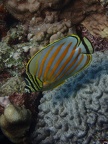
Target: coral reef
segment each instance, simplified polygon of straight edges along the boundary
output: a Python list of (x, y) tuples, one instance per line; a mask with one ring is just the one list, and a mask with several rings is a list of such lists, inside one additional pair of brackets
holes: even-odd
[(107, 38), (108, 40), (108, 21), (107, 17), (103, 14), (93, 14), (92, 16), (88, 16), (82, 23), (89, 31), (90, 33), (96, 37)]
[(37, 124), (35, 128), (31, 134), (32, 143), (35, 144), (35, 143), (42, 144), (50, 144), (54, 143), (59, 144), (59, 143), (70, 144), (70, 143), (74, 144), (78, 143), (79, 144), (91, 144), (96, 143), (100, 144), (103, 139), (107, 141), (108, 141), (108, 96), (107, 98), (108, 92), (108, 51), (103, 52), (97, 52), (93, 54), (93, 60), (90, 66), (85, 70), (78, 75), (72, 78), (68, 79), (66, 83), (63, 85), (49, 92), (44, 92), (44, 95), (40, 102), (39, 109)]
[(40, 100), (43, 96), (41, 92), (40, 93), (38, 92), (30, 94), (29, 93), (25, 93), (23, 94), (19, 93), (15, 93), (9, 96), (8, 100), (13, 104), (17, 106), (23, 106), (24, 105), (27, 110), (28, 108), (31, 112), (33, 116), (33, 119), (36, 119), (37, 118), (38, 110), (38, 105), (40, 104)]
[(38, 106), (40, 103), (40, 99), (42, 98), (42, 94), (40, 93), (28, 94), (14, 93), (13, 95), (2, 97), (0, 97), (0, 126), (2, 130), (3, 133), (14, 143), (20, 143), (29, 144), (30, 142), (30, 138), (28, 137), (29, 133), (29, 130), (31, 122), (35, 124), (34, 122), (37, 118), (38, 110)]
[[(97, 143), (95, 144), (100, 144), (107, 140), (108, 140), (108, 116), (107, 105), (108, 73), (108, 28), (107, 30), (108, 25), (107, 21), (108, 17), (108, 0), (78, 0), (74, 1), (70, 0), (46, 0), (48, 1), (40, 0), (1, 0), (0, 4), (0, 53), (0, 114), (2, 114), (0, 119), (1, 123), (1, 127), (5, 135), (10, 138), (11, 141), (15, 142), (22, 141), (21, 135), (17, 135), (16, 133), (25, 134), (24, 138), (27, 139), (26, 130), (30, 127), (30, 131), (28, 136), (28, 140), (31, 136), (31, 143), (50, 144), (55, 143), (90, 144)], [(90, 67), (83, 72), (81, 74), (67, 80), (65, 84), (55, 90), (44, 93), (44, 97), (42, 99), (42, 94), (35, 93), (29, 94), (24, 94), (24, 86), (25, 84), (21, 77), (25, 70), (26, 63), (33, 54), (51, 42), (72, 33), (77, 33), (77, 28), (79, 28), (82, 36), (86, 36), (91, 42), (94, 47), (95, 51), (92, 62)], [(32, 117), (32, 125), (30, 126), (30, 121), (26, 120), (30, 109)], [(12, 112), (10, 115), (11, 123), (7, 121), (8, 117), (8, 109)], [(17, 24), (15, 18), (13, 23), (9, 13), (17, 19)], [(24, 122), (28, 122), (22, 130), (20, 129)], [(15, 121), (14, 112), (20, 118)], [(12, 134), (10, 129), (13, 125)], [(25, 121), (23, 121), (23, 116), (25, 116)], [(95, 52), (97, 51), (104, 51), (102, 52)], [(7, 103), (11, 101), (11, 104)], [(38, 119), (36, 118), (38, 113)], [(4, 122), (5, 126), (2, 126)]]
[(108, 39), (107, 38), (103, 38), (95, 36), (94, 36), (90, 33), (91, 32), (87, 30), (84, 26), (80, 25), (79, 27), (78, 25), (78, 29), (77, 27), (78, 31), (81, 31), (81, 34), (83, 38), (84, 36), (88, 38), (91, 42), (93, 46), (95, 51), (103, 51), (108, 50)]
[(0, 90), (1, 96), (8, 96), (14, 93), (15, 92), (22, 92), (23, 94), (25, 85), (24, 80), (21, 80), (23, 79), (19, 76), (15, 76), (15, 77), (8, 78), (7, 82), (6, 79), (4, 83), (2, 82), (0, 85), (1, 86)]
[(102, 5), (105, 6), (108, 4), (108, 0), (99, 0)]
[[(22, 20), (28, 21), (31, 17), (35, 16), (36, 18), (41, 19), (38, 21), (42, 21), (42, 19), (45, 19), (47, 15), (51, 16), (53, 12), (54, 13), (55, 13), (54, 10), (58, 12), (59, 13), (58, 18), (62, 18), (63, 14), (65, 18), (73, 20), (71, 19), (76, 18), (77, 20), (74, 21), (76, 21), (78, 20), (78, 18), (74, 16), (76, 16), (76, 11), (78, 15), (82, 17), (81, 18), (79, 17), (80, 21), (84, 16), (83, 15), (97, 10), (98, 11), (98, 8), (101, 8), (101, 7), (97, 7), (95, 6), (99, 3), (98, 0), (92, 0), (90, 1), (86, 0), (78, 1), (64, 0), (66, 1), (56, 0), (57, 1), (50, 0), (46, 2), (47, 1), (39, 0), (28, 1), (24, 0), (22, 1), (12, 0), (5, 0), (5, 5), (9, 12), (17, 18), (17, 19)], [(60, 9), (64, 7), (65, 7), (62, 11)], [(69, 17), (67, 18), (67, 13)], [(72, 13), (74, 13), (73, 17), (72, 14)], [(101, 9), (99, 10), (100, 12)], [(68, 9), (65, 9), (66, 8)], [(82, 13), (83, 12), (85, 13)], [(57, 13), (56, 14), (57, 16)], [(72, 15), (72, 18), (71, 17)]]
[[(23, 0), (25, 1), (9, 0), (5, 0), (5, 2), (4, 3), (8, 11), (17, 19), (24, 21), (25, 25), (28, 26), (30, 32), (31, 29), (35, 31), (35, 27), (38, 25), (40, 29), (39, 23), (41, 26), (41, 24), (43, 25), (44, 23), (48, 25), (48, 24), (52, 24), (59, 21), (71, 21), (72, 25), (78, 24), (82, 22), (86, 17), (91, 16), (91, 20), (92, 19), (92, 15), (96, 13), (97, 14), (101, 15), (101, 19), (102, 23), (103, 22), (105, 21), (106, 17), (102, 17), (104, 15), (104, 9), (103, 4), (97, 0), (93, 0), (89, 1), (90, 0), (85, 0), (79, 1), (81, 0), (75, 1), (66, 0), (64, 1), (58, 0), (54, 1), (50, 0), (49, 1), (37, 0), (29, 1)], [(100, 16), (98, 18), (99, 23), (100, 22), (99, 20)], [(103, 23), (103, 24), (104, 25), (106, 23)], [(45, 26), (46, 25), (42, 26), (45, 27)], [(94, 21), (94, 16), (93, 19)], [(42, 35), (44, 36), (43, 33)], [(102, 7), (101, 5), (102, 4)]]
[[(39, 19), (40, 22), (43, 19), (44, 15), (47, 15), (48, 8), (53, 10), (58, 9), (60, 9), (67, 5), (71, 0), (66, 0), (64, 1), (60, 0), (56, 0), (54, 1), (50, 0), (46, 2), (42, 0), (37, 0), (39, 1), (35, 0), (27, 1), (26, 0), (22, 1), (12, 0), (5, 0), (5, 5), (9, 12), (13, 15), (14, 15), (14, 17), (20, 20), (27, 21), (32, 17), (35, 16)], [(23, 16), (24, 14), (24, 18)], [(50, 14), (51, 16), (51, 13)]]
[(27, 129), (28, 131), (31, 123), (31, 112), (23, 107), (13, 106), (15, 105), (10, 104), (5, 108), (4, 115), (3, 113), (0, 117), (0, 126), (3, 132), (12, 142), (17, 143), (22, 143), (20, 142), (24, 141), (26, 132), (27, 132)]
[(8, 45), (7, 44), (6, 42), (0, 42), (0, 71), (2, 71), (4, 69), (9, 68), (7, 69), (14, 67), (19, 67), (20, 69), (25, 66), (23, 64), (25, 63), (22, 63), (24, 55), (22, 55), (22, 51), (24, 51), (19, 48), (21, 47), (17, 48), (19, 47), (14, 47), (14, 49)]
[(65, 20), (59, 22), (55, 22), (51, 24), (49, 23), (46, 24), (46, 23), (35, 25), (34, 20), (33, 20), (30, 22), (34, 25), (32, 26), (30, 26), (29, 29), (29, 35), (30, 35), (32, 36), (28, 38), (28, 40), (36, 42), (42, 45), (42, 44), (45, 45), (51, 42), (52, 42), (57, 39), (67, 35), (70, 34), (75, 33), (75, 29), (76, 28), (72, 27), (71, 21), (69, 20), (65, 21)]

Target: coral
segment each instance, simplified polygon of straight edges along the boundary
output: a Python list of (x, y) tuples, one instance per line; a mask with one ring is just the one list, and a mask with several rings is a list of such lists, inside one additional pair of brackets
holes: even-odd
[(94, 36), (90, 33), (91, 32), (87, 30), (84, 26), (80, 25), (81, 26), (78, 26), (77, 30), (81, 32), (82, 37), (84, 37), (84, 36), (88, 38), (92, 44), (94, 48), (94, 51), (103, 51), (108, 50), (108, 39), (95, 36)]
[(9, 103), (10, 105), (9, 97), (7, 96), (3, 96), (5, 97), (0, 97), (0, 105), (3, 109), (3, 111), (1, 111), (2, 114), (4, 111), (4, 109)]
[(108, 5), (108, 0), (99, 0), (102, 5), (103, 6), (104, 6)]
[(28, 131), (31, 123), (31, 112), (23, 107), (13, 106), (15, 105), (10, 104), (5, 108), (4, 112), (5, 113), (1, 115), (0, 118), (0, 126), (3, 132), (12, 142), (17, 143), (24, 141), (26, 132)]
[(8, 98), (11, 103), (17, 106), (21, 106), (20, 107), (24, 105), (27, 110), (28, 108), (31, 112), (33, 116), (33, 119), (36, 119), (37, 118), (38, 108), (39, 103), (40, 105), (40, 100), (42, 97), (43, 96), (42, 93), (37, 92), (35, 93), (30, 93), (32, 94), (26, 93), (23, 94), (19, 93), (15, 93), (9, 96), (9, 98)]
[[(81, 0), (83, 1), (77, 0), (79, 1), (63, 0), (65, 1), (59, 0), (54, 1), (52, 0), (47, 1), (39, 0), (28, 1), (24, 0), (22, 1), (12, 0), (5, 0), (5, 3), (4, 3), (7, 9), (15, 18), (20, 20), (22, 21), (29, 22), (32, 18), (36, 21), (35, 22), (39, 23), (44, 21), (50, 23), (60, 20), (65, 20), (63, 19), (70, 20), (74, 24), (76, 24), (82, 21), (86, 16), (86, 15), (91, 14), (94, 12), (98, 12), (102, 11), (103, 8), (97, 3), (99, 3), (98, 0), (90, 0), (92, 1), (86, 0)], [(68, 14), (68, 18), (67, 16)]]
[[(70, 2), (70, 0), (64, 0), (66, 1), (58, 0), (54, 1), (50, 0), (46, 2), (42, 0), (37, 0), (39, 1), (35, 0), (29, 1), (23, 0), (25, 1), (9, 0), (5, 0), (5, 5), (11, 14), (15, 16), (18, 19), (28, 21), (26, 20), (31, 18), (29, 17), (32, 17), (34, 15), (38, 16), (39, 18), (41, 14), (40, 14), (43, 9), (51, 8), (54, 9), (58, 9), (62, 8)], [(22, 15), (23, 13), (24, 17)]]
[(24, 92), (24, 89), (23, 80), (20, 79), (21, 75), (24, 71), (25, 69), (25, 65), (28, 60), (30, 57), (28, 56), (29, 50), (35, 47), (35, 49), (38, 49), (38, 46), (36, 42), (28, 42), (26, 38), (27, 34), (25, 29), (25, 31), (22, 30), (22, 26), (21, 25), (17, 25), (16, 28), (12, 28), (8, 31), (7, 35), (0, 43), (0, 88), (1, 96), (5, 95), (3, 96), (9, 95), (15, 92)]
[[(7, 46), (8, 45), (4, 43), (0, 43), (0, 72), (5, 66), (5, 60), (6, 62), (9, 57), (10, 52), (10, 48), (11, 47)], [(4, 50), (4, 48), (5, 48), (5, 49)]]
[[(9, 96), (1, 97), (0, 98), (0, 126), (3, 132), (10, 140), (11, 141), (15, 143), (19, 143), (20, 142), (22, 144), (22, 143), (27, 144), (30, 142), (30, 138), (28, 136), (29, 132), (27, 132), (27, 131), (30, 126), (31, 121), (32, 119), (32, 123), (37, 119), (38, 109), (38, 105), (40, 104), (40, 100), (42, 96), (42, 93), (34, 93), (30, 94), (24, 93), (26, 94), (17, 93), (15, 93)], [(23, 128), (22, 126), (23, 124)]]
[[(12, 104), (13, 109), (19, 116), (22, 112), (22, 105), (25, 105), (24, 111), (30, 110), (33, 116), (32, 118), (33, 122), (30, 128), (31, 143), (39, 143), (50, 144), (55, 143), (62, 143), (66, 144), (70, 143), (74, 144), (76, 143), (80, 144), (96, 143), (100, 144), (104, 140), (108, 140), (108, 133), (106, 127), (108, 130), (107, 96), (108, 62), (108, 50), (108, 43), (107, 20), (107, 16), (108, 8), (107, 10), (108, 0), (76, 0), (78, 1), (67, 0), (61, 1), (63, 0), (46, 0), (48, 1), (40, 0), (3, 0), (0, 3), (4, 2), (4, 6), (0, 4), (0, 15), (1, 20), (0, 23), (0, 32), (3, 38), (4, 27), (6, 27), (7, 20), (5, 21), (6, 16), (6, 12), (3, 8), (5, 7), (16, 19), (20, 20), (20, 23), (14, 23), (10, 28), (7, 34), (0, 43), (0, 96), (9, 96), (8, 98)], [(29, 94), (24, 94), (24, 88), (25, 84), (21, 77), (21, 76), (25, 69), (25, 65), (30, 57), (36, 52), (41, 49), (48, 44), (56, 40), (69, 34), (76, 33), (76, 26), (80, 24), (81, 22), (85, 27), (80, 28), (82, 35), (88, 37), (92, 43), (96, 51), (104, 51), (102, 52), (98, 52), (93, 55), (93, 61), (90, 67), (80, 74), (73, 78), (68, 79), (65, 84), (50, 92), (44, 93), (44, 96), (41, 100), (42, 94), (35, 93)], [(12, 124), (8, 123), (9, 129), (5, 131), (4, 127), (4, 134), (5, 134), (9, 137), (11, 141), (18, 142), (22, 136), (16, 137), (16, 133), (20, 131), (21, 125), (24, 123), (19, 123), (19, 121), (14, 122), (14, 112), (12, 118)], [(2, 101), (0, 108), (0, 112), (3, 118), (5, 117), (5, 113), (3, 114), (9, 107), (7, 108), (5, 101)], [(15, 128), (10, 135), (10, 126)], [(25, 133), (26, 127), (21, 131)], [(19, 130), (16, 123), (18, 122)], [(38, 111), (38, 106), (40, 103), (39, 109)], [(17, 107), (19, 110), (15, 111)], [(6, 108), (2, 107), (5, 105)], [(37, 118), (37, 113), (38, 115), (38, 121)], [(6, 134), (8, 132), (9, 135)]]
[(24, 92), (25, 83), (24, 82), (21, 77), (17, 76), (9, 78), (6, 82), (5, 80), (5, 83), (1, 83), (0, 86), (1, 86), (0, 91), (1, 96), (8, 96), (14, 93), (15, 92)]
[(22, 43), (27, 42), (27, 30), (22, 28), (24, 27), (22, 25), (18, 25), (14, 28), (12, 28), (7, 32), (7, 36), (4, 38), (4, 42), (5, 40), (9, 46), (10, 44), (10, 46)]
[(79, 144), (91, 144), (96, 143), (101, 144), (101, 141), (104, 140), (108, 141), (108, 86), (108, 51), (103, 51), (105, 52), (95, 52), (93, 55), (93, 59), (89, 67), (83, 71), (79, 74), (73, 77), (68, 79), (65, 84), (60, 86), (52, 91), (46, 92), (44, 92), (44, 95), (40, 102), (37, 122), (36, 128), (32, 130), (31, 135), (32, 143), (35, 144), (35, 143), (42, 144), (60, 144), (58, 143), (70, 144), (70, 143), (74, 144), (78, 143)]
[[(13, 67), (13, 68), (17, 67), (18, 69), (22, 69), (24, 67), (24, 63), (22, 62), (24, 58), (23, 59), (24, 55), (25, 54), (21, 54), (23, 53), (23, 49), (19, 48), (21, 47), (19, 46), (20, 47), (14, 46), (14, 48), (13, 48), (10, 46), (5, 42), (0, 42), (0, 71), (4, 70), (5, 68), (5, 70)], [(22, 46), (25, 44), (21, 45)]]
[[(29, 34), (32, 34), (32, 38), (28, 39), (30, 40), (30, 39), (39, 43), (41, 42), (41, 45), (43, 41), (47, 41), (43, 43), (45, 44), (44, 45), (53, 41), (61, 37), (62, 35), (62, 37), (68, 34), (69, 30), (69, 28), (72, 28), (71, 21), (69, 20), (67, 21), (63, 21), (57, 22), (50, 24), (49, 23), (47, 24), (43, 23), (45, 24), (41, 24), (34, 27), (29, 27)], [(75, 29), (74, 27), (73, 30)], [(50, 42), (49, 40), (50, 38)], [(55, 36), (56, 35), (58, 36)], [(54, 37), (56, 38), (53, 38)]]
[(103, 14), (93, 14), (92, 16), (88, 16), (82, 23), (89, 31), (90, 33), (96, 37), (107, 38), (108, 40), (108, 22), (107, 17)]

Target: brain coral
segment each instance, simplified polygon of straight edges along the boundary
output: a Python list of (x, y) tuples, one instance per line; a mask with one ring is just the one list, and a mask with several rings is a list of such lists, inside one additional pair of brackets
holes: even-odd
[(41, 99), (41, 103), (39, 107), (39, 112), (38, 117), (37, 124), (31, 135), (32, 141), (33, 144), (37, 143), (40, 144), (101, 144), (102, 139), (107, 140), (108, 140), (108, 51), (103, 52), (105, 53), (99, 52), (95, 52), (93, 55), (93, 60), (90, 66), (85, 70), (78, 75), (67, 80), (67, 82), (63, 85), (54, 90), (49, 92), (45, 92), (43, 98)]

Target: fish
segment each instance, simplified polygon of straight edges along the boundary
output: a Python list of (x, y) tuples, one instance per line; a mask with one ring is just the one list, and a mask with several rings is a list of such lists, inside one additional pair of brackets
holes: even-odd
[(28, 62), (26, 68), (26, 75), (25, 79), (26, 83), (25, 90), (29, 93), (34, 92), (51, 90), (64, 83), (66, 79), (77, 74), (84, 69), (89, 65), (92, 59), (92, 55), (94, 51), (94, 49), (90, 41), (85, 37), (84, 36), (82, 40), (78, 35), (74, 34), (72, 34), (65, 37), (55, 41), (52, 43), (46, 46), (41, 50), (34, 54)]

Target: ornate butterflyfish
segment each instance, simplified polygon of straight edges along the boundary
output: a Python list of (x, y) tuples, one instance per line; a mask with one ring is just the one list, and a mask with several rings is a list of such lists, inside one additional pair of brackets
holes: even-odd
[(73, 34), (58, 40), (48, 45), (41, 50), (36, 53), (29, 61), (26, 67), (26, 79), (25, 77), (26, 83), (26, 87), (25, 87), (27, 92), (43, 91), (52, 89), (63, 83), (66, 79), (78, 73), (87, 67), (90, 63), (92, 58), (92, 54), (94, 51), (93, 47), (90, 41), (85, 37), (81, 40), (79, 36)]

